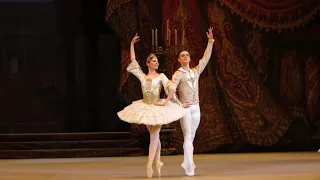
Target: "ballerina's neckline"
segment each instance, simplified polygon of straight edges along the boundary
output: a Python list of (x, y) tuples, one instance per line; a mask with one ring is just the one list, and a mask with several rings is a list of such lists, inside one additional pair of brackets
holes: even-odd
[(158, 78), (159, 76), (160, 78), (161, 73), (156, 76), (157, 77), (151, 78), (147, 77), (147, 75), (145, 75), (145, 79), (151, 81)]

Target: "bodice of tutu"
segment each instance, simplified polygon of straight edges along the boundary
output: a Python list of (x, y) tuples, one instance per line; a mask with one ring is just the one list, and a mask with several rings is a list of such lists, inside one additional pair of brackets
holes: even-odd
[(148, 104), (152, 104), (158, 101), (159, 101), (160, 97), (161, 87), (162, 89), (162, 84), (160, 78), (161, 77), (157, 77), (153, 79), (147, 78), (141, 82), (141, 86), (143, 97), (143, 102)]
[(161, 88), (164, 87), (164, 88), (167, 93), (169, 89), (172, 84), (168, 79), (163, 73), (159, 74), (156, 78), (151, 79), (146, 76), (142, 71), (137, 61), (133, 61), (127, 66), (127, 71), (131, 73), (137, 77), (140, 80), (143, 97), (143, 102), (148, 104), (152, 104), (155, 102), (159, 101), (160, 97)]

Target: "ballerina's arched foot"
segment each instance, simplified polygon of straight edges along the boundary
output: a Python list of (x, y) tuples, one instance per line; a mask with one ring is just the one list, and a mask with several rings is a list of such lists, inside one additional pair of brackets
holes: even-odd
[(319, 148), (318, 153), (320, 153), (320, 149)]
[(195, 175), (194, 171), (196, 167), (195, 164), (192, 164), (192, 166), (187, 166), (186, 164), (182, 163), (181, 166), (185, 171), (187, 176), (194, 176)]
[(154, 175), (153, 174), (152, 164), (148, 164), (146, 165), (147, 173), (147, 177), (150, 178)]
[(163, 165), (163, 162), (159, 161), (161, 162), (158, 162), (156, 163), (156, 167), (158, 175), (158, 177), (161, 177), (161, 169)]

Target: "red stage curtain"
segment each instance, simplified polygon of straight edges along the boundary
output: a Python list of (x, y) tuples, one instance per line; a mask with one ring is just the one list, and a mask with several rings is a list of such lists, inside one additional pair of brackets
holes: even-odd
[[(178, 40), (177, 45), (177, 50), (174, 50), (169, 55), (166, 64), (169, 78), (171, 79), (171, 75), (180, 67), (176, 57), (176, 51), (182, 49), (187, 49), (191, 56), (191, 66), (193, 67), (198, 64), (199, 61), (202, 57), (206, 47), (208, 40), (205, 33), (207, 30), (208, 26), (205, 21), (207, 18), (203, 12), (199, 1), (189, 0), (162, 0), (162, 37), (166, 38), (166, 24), (168, 19), (172, 34), (171, 37), (171, 44), (174, 44), (174, 37), (173, 33), (176, 28)], [(217, 83), (212, 72), (214, 59), (211, 59), (208, 64), (206, 69), (201, 75), (199, 87), (199, 91), (201, 111), (201, 122), (198, 129), (197, 135), (194, 142), (195, 152), (207, 152), (220, 146), (226, 144), (230, 144), (233, 140), (229, 131), (229, 127), (224, 118), (224, 113), (219, 100), (217, 86), (216, 88)], [(178, 121), (171, 124), (176, 130), (173, 140), (178, 153), (183, 152), (183, 138), (180, 125)], [(182, 31), (185, 31), (185, 37), (184, 48), (182, 48)]]
[(253, 26), (259, 26), (268, 30), (270, 29), (273, 30), (292, 29), (298, 26), (302, 26), (315, 15), (319, 11), (320, 7), (320, 0), (240, 0), (220, 0), (221, 4), (225, 5), (231, 9), (231, 11), (241, 16), (242, 20), (246, 20), (253, 24)]

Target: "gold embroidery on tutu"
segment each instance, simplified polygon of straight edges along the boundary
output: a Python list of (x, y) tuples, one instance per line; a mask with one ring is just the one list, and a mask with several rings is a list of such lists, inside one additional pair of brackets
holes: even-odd
[(146, 80), (146, 86), (144, 90), (142, 90), (143, 92), (143, 102), (147, 104), (152, 104), (158, 101), (159, 101), (160, 97), (160, 93), (162, 86), (162, 84), (160, 82), (156, 85), (153, 88), (152, 83), (152, 79), (148, 78)]

